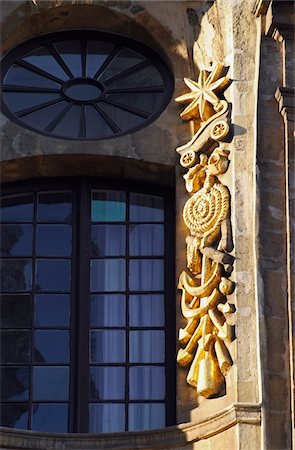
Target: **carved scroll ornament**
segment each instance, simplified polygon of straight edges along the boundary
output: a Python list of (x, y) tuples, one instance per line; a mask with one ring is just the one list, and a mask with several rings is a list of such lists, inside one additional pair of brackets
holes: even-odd
[(234, 258), (229, 254), (233, 249), (230, 218), (230, 194), (228, 188), (222, 184), (218, 177), (226, 172), (229, 164), (229, 151), (220, 145), (229, 133), (229, 106), (226, 100), (220, 98), (230, 81), (224, 76), (225, 68), (220, 62), (211, 71), (201, 70), (197, 82), (186, 78), (184, 80), (191, 91), (175, 99), (178, 103), (190, 103), (180, 115), (184, 120), (195, 119), (199, 122), (199, 128), (193, 137), (187, 144), (177, 148), (180, 158), (180, 164), (189, 170), (184, 176), (186, 189), (191, 195), (184, 205), (183, 218), (190, 233), (186, 238), (187, 250), (187, 266), (191, 274), (181, 272), (178, 288), (182, 290), (181, 305), (182, 313), (188, 324), (179, 331), (179, 342), (185, 346), (178, 351), (177, 360), (181, 366), (190, 366), (187, 378), (188, 383), (197, 388), (197, 393), (207, 398), (218, 395), (222, 392), (226, 375), (232, 364), (232, 360), (227, 345), (233, 338), (232, 328), (228, 323), (228, 316), (235, 310), (225, 297), (233, 292), (234, 284), (229, 278), (233, 269)]

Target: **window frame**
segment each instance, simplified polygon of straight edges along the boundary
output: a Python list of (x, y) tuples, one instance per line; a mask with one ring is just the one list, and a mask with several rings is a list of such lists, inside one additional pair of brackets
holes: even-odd
[[(88, 262), (91, 258), (90, 242), (91, 238), (91, 190), (99, 189), (141, 193), (160, 196), (164, 198), (164, 294), (165, 322), (164, 326), (165, 334), (165, 363), (164, 361), (166, 388), (165, 396), (166, 414), (166, 426), (174, 425), (176, 421), (176, 400), (175, 329), (175, 275), (175, 264), (174, 231), (175, 227), (174, 204), (174, 194), (172, 189), (162, 186), (156, 186), (148, 183), (120, 182), (103, 178), (84, 177), (63, 179), (55, 178), (46, 180), (42, 179), (25, 182), (7, 183), (2, 186), (2, 196), (30, 192), (71, 190), (73, 194), (72, 231), (73, 240), (71, 293), (72, 299), (71, 305), (70, 336), (70, 361), (68, 365), (70, 369), (69, 397), (68, 432), (88, 433), (88, 407), (91, 402), (89, 395), (89, 384), (84, 381), (89, 378), (90, 362), (85, 348), (89, 348), (90, 312), (90, 301), (83, 303), (82, 299), (90, 295), (90, 271)], [(33, 367), (31, 354), (30, 367), (29, 401), (25, 402), (29, 405), (29, 429), (31, 429), (31, 421), (30, 412), (32, 401), (32, 373)], [(31, 345), (33, 344), (34, 326), (32, 311), (34, 295), (33, 288), (30, 293), (31, 299)], [(125, 422), (127, 422), (126, 411), (131, 400), (125, 397), (121, 402), (125, 405)], [(112, 364), (111, 366), (118, 366), (131, 367), (127, 360), (123, 363)], [(149, 403), (149, 400), (132, 400), (131, 403)], [(36, 257), (34, 245), (33, 259)], [(129, 254), (125, 254), (124, 259), (129, 258)], [(127, 324), (122, 329), (128, 330)], [(83, 328), (87, 331), (81, 334)], [(132, 365), (141, 365), (139, 362)], [(108, 363), (103, 365), (110, 367)], [(126, 288), (125, 293), (129, 294)], [(129, 224), (126, 219), (125, 224)], [(78, 277), (72, 275), (76, 273)], [(8, 401), (2, 403), (12, 403)], [(79, 264), (82, 258), (83, 262)]]

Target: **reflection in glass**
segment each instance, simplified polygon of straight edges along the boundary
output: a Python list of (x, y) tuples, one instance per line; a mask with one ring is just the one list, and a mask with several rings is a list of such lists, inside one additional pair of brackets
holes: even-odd
[(123, 88), (127, 88), (131, 86), (136, 87), (162, 86), (163, 86), (163, 80), (160, 73), (156, 67), (149, 65), (128, 75), (119, 78), (108, 84), (108, 89)]
[(145, 111), (152, 113), (154, 111), (159, 108), (164, 98), (164, 92), (150, 92), (146, 93), (142, 92), (138, 92), (132, 93), (133, 92), (125, 93), (120, 92), (116, 94), (108, 94), (107, 97), (109, 100), (113, 100), (115, 102)]
[(89, 404), (89, 432), (95, 433), (112, 432), (119, 432), (125, 430), (125, 404), (99, 403), (101, 404)]
[(92, 327), (97, 327), (102, 326), (104, 327), (125, 326), (125, 316), (126, 302), (125, 295), (121, 294), (101, 294), (99, 295), (91, 295), (91, 305), (90, 322)]
[(1, 426), (22, 429), (28, 429), (28, 408), (27, 404), (7, 404), (5, 405), (1, 405)]
[(36, 403), (33, 403), (32, 426), (32, 430), (38, 431), (57, 432), (68, 432), (68, 404), (63, 404), (50, 403), (48, 404), (44, 403), (40, 404)]
[(89, 387), (90, 391), (90, 400), (117, 400), (124, 399), (125, 395), (125, 367), (105, 367), (90, 367), (90, 383)]
[(150, 195), (131, 193), (130, 196), (130, 221), (139, 222), (159, 222), (164, 220), (164, 198)]
[(22, 121), (31, 126), (40, 130), (45, 130), (46, 127), (50, 125), (53, 120), (66, 108), (67, 104), (65, 101), (60, 101), (52, 105), (43, 108), (25, 115), (22, 117)]
[(4, 363), (29, 363), (30, 359), (30, 341), (31, 331), (1, 331), (1, 337), (0, 341), (1, 347), (1, 361)]
[[(55, 366), (41, 367), (36, 367), (36, 365), (33, 369), (33, 400), (54, 400), (56, 401), (63, 400), (67, 401), (69, 396), (69, 371), (68, 367), (59, 367)], [(46, 385), (46, 389), (44, 388)]]
[(92, 256), (96, 257), (105, 256), (120, 256), (124, 255), (126, 250), (125, 245), (126, 236), (125, 235), (125, 225), (92, 225), (91, 236), (92, 244)]
[(36, 259), (36, 278), (37, 280), (36, 289), (40, 291), (69, 291), (71, 284), (71, 260), (53, 259), (44, 260), (42, 259)]
[(1, 256), (32, 256), (32, 248), (33, 230), (32, 225), (10, 224), (1, 224)]
[(164, 331), (160, 330), (144, 330), (140, 331), (130, 331), (129, 338), (130, 362), (137, 363), (163, 363), (165, 359), (165, 342)]
[(20, 295), (15, 294), (11, 295), (1, 295), (0, 300), (0, 320), (1, 328), (30, 328), (31, 324), (31, 299), (29, 295)]
[(119, 51), (117, 56), (112, 61), (99, 79), (99, 80), (103, 81), (109, 79), (131, 67), (132, 67), (141, 62), (146, 58), (130, 48), (124, 48)]
[(86, 134), (89, 139), (93, 139), (111, 136), (115, 133), (114, 132), (107, 123), (98, 111), (94, 107), (93, 105), (85, 105), (86, 129)]
[(65, 363), (69, 362), (69, 332), (64, 330), (37, 330), (34, 334), (34, 361), (37, 362), (60, 363)]
[(91, 221), (108, 222), (112, 222), (125, 221), (126, 213), (125, 192), (117, 191), (106, 191), (103, 190), (99, 191), (92, 191), (91, 214)]
[(164, 264), (163, 260), (142, 259), (140, 260), (130, 260), (129, 271), (129, 289), (135, 291), (156, 291), (164, 289)]
[(90, 362), (107, 363), (120, 363), (125, 362), (125, 331), (121, 330), (100, 330), (96, 331), (90, 331)]
[(129, 368), (129, 393), (130, 399), (135, 400), (163, 400), (165, 397), (165, 368), (156, 366), (137, 366)]
[(80, 41), (75, 41), (71, 40), (73, 41), (68, 41), (56, 42), (54, 45), (60, 54), (62, 58), (70, 70), (74, 77), (78, 77), (78, 78), (82, 76), (81, 53)]
[(65, 294), (39, 294), (35, 296), (35, 326), (49, 326), (47, 327), (56, 326), (69, 326), (70, 318), (70, 296)]
[(91, 78), (95, 75), (98, 70), (102, 65), (113, 48), (114, 44), (106, 42), (100, 41), (88, 41), (87, 48), (87, 59), (86, 76)]
[(91, 291), (120, 291), (125, 290), (126, 283), (125, 274), (126, 267), (126, 263), (124, 259), (104, 259), (100, 260), (91, 260)]
[(141, 225), (130, 225), (129, 232), (129, 252), (131, 256), (160, 256), (164, 255), (164, 225), (159, 225), (143, 224)]
[(4, 79), (4, 83), (10, 85), (16, 85), (32, 87), (38, 86), (39, 87), (52, 89), (59, 89), (60, 85), (49, 79), (36, 73), (15, 64), (11, 68), (7, 73)]
[(159, 403), (141, 403), (134, 404), (130, 403), (129, 406), (129, 431), (133, 431), (151, 429), (161, 428), (165, 427), (165, 404)]
[(144, 326), (149, 327), (164, 326), (164, 295), (158, 294), (147, 294), (143, 295), (129, 295), (129, 325), (135, 327), (140, 327)]
[(3, 292), (11, 292), (30, 291), (32, 286), (32, 264), (31, 260), (27, 259), (2, 259), (1, 270), (1, 284)]
[(0, 372), (1, 376), (1, 397), (2, 401), (11, 401), (28, 400), (29, 384), (29, 368), (25, 367), (2, 367)]
[(58, 124), (54, 129), (54, 134), (65, 137), (65, 135), (70, 138), (78, 138), (80, 130), (81, 108), (79, 105), (74, 104), (61, 120)]
[(2, 197), (1, 202), (1, 220), (4, 222), (31, 222), (33, 219), (33, 194), (20, 194), (22, 195), (17, 195)]
[(147, 119), (141, 116), (134, 113), (129, 112), (125, 110), (115, 106), (107, 103), (102, 100), (99, 104), (100, 107), (108, 116), (112, 118), (113, 122), (123, 131), (140, 125)]
[(71, 222), (72, 206), (72, 192), (47, 192), (45, 193), (40, 193), (38, 196), (38, 207), (37, 220), (44, 222)]
[(71, 256), (72, 239), (71, 226), (65, 225), (38, 225), (37, 228), (36, 251), (37, 256)]
[(39, 68), (46, 72), (51, 74), (60, 79), (65, 81), (68, 79), (68, 75), (64, 72), (62, 68), (56, 60), (50, 53), (49, 50), (44, 47), (40, 47), (30, 52), (25, 55), (22, 59)]
[(35, 93), (29, 92), (31, 93), (19, 92), (4, 92), (3, 96), (9, 107), (12, 112), (18, 112), (28, 108), (34, 107), (40, 105), (40, 104), (49, 102), (60, 98), (60, 94), (50, 93)]

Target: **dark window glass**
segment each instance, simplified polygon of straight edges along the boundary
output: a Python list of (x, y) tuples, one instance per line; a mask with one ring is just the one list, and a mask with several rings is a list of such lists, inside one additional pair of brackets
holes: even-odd
[(104, 433), (124, 431), (125, 429), (125, 404), (99, 403), (101, 404), (89, 404), (89, 432), (94, 433)]
[(45, 193), (40, 193), (38, 196), (38, 212), (37, 217), (39, 222), (70, 222), (72, 213), (72, 194), (69, 192), (49, 192)]
[(130, 220), (136, 222), (155, 222), (164, 220), (164, 205), (163, 198), (154, 196), (132, 193), (130, 195)]
[(129, 295), (129, 322), (130, 326), (137, 327), (143, 327), (164, 326), (164, 295), (160, 294), (146, 294), (142, 295)]
[(125, 331), (119, 330), (101, 330), (97, 331), (90, 331), (90, 362), (107, 363), (125, 363)]
[(133, 50), (127, 48), (123, 48), (123, 49), (119, 51), (117, 57), (109, 64), (107, 69), (99, 79), (101, 81), (110, 79), (114, 76), (119, 74), (128, 69), (145, 60), (144, 56)]
[(136, 72), (123, 76), (115, 80), (108, 84), (110, 89), (118, 88), (122, 89), (123, 88), (127, 88), (131, 85), (134, 87), (143, 87), (158, 86), (163, 84), (163, 80), (160, 74), (157, 69), (153, 66), (148, 66), (136, 71)]
[(92, 225), (91, 233), (92, 247), (92, 257), (111, 256), (121, 256), (125, 254), (126, 248), (126, 227), (122, 225)]
[(31, 331), (1, 331), (1, 359), (3, 363), (16, 363), (14, 364), (23, 363), (30, 363), (30, 343)]
[(71, 264), (70, 260), (63, 260), (55, 259), (41, 260), (41, 259), (36, 261), (36, 286), (37, 290), (42, 291), (70, 291), (71, 275)]
[(136, 366), (134, 367), (130, 367), (129, 372), (129, 393), (130, 399), (135, 400), (165, 400), (165, 371), (164, 367), (150, 366)]
[(72, 239), (71, 232), (71, 227), (67, 225), (37, 225), (37, 235), (36, 252), (37, 256), (71, 256)]
[(103, 259), (99, 260), (91, 260), (91, 291), (103, 291), (107, 292), (114, 291), (124, 291), (126, 286), (126, 277), (125, 272), (126, 268), (126, 264), (124, 259)]
[(130, 403), (129, 406), (129, 431), (136, 431), (144, 429), (149, 429), (160, 428), (165, 427), (165, 404), (140, 403), (134, 404)]
[(32, 261), (27, 259), (2, 259), (1, 270), (1, 286), (3, 292), (13, 292), (30, 291), (32, 286)]
[(35, 296), (35, 326), (45, 326), (49, 327), (56, 326), (54, 327), (63, 326), (69, 326), (70, 320), (70, 296), (65, 294), (39, 294)]
[(43, 47), (40, 47), (26, 54), (22, 59), (50, 74), (51, 74), (63, 80), (67, 80), (68, 77), (54, 57), (51, 54), (47, 48)]
[(50, 79), (36, 73), (32, 71), (17, 65), (13, 65), (5, 77), (4, 82), (9, 85), (16, 85), (22, 86), (33, 87), (37, 86), (41, 88), (46, 88), (51, 89), (58, 88), (61, 86)]
[(10, 93), (8, 92), (3, 94), (4, 99), (6, 103), (8, 103), (12, 112), (19, 112), (24, 110), (28, 108), (37, 107), (42, 104), (50, 102), (56, 100), (60, 98), (60, 94), (50, 93), (33, 93), (13, 92)]
[(45, 130), (45, 128), (49, 126), (58, 115), (66, 108), (67, 104), (65, 101), (59, 101), (52, 105), (40, 108), (36, 111), (28, 113), (24, 115), (22, 120), (27, 124), (36, 128), (40, 130)]
[(2, 328), (30, 328), (31, 324), (31, 297), (28, 295), (21, 294), (23, 295), (10, 294), (12, 295), (2, 295), (0, 298), (0, 320)]
[(31, 225), (15, 224), (3, 224), (1, 227), (1, 256), (31, 256), (32, 254), (33, 229)]
[(24, 194), (20, 195), (16, 195), (4, 197), (1, 200), (1, 220), (5, 222), (28, 222), (32, 221), (33, 217), (33, 209), (34, 211), (33, 202), (33, 195), (29, 194)]
[(107, 137), (114, 135), (114, 132), (106, 120), (101, 114), (95, 107), (94, 105), (85, 105), (85, 113), (86, 131), (86, 135), (91, 139), (96, 139), (103, 135)]
[(33, 403), (32, 426), (32, 430), (40, 431), (55, 432), (68, 432), (68, 404), (44, 403)]
[(102, 41), (89, 41), (87, 47), (87, 62), (86, 75), (91, 78), (94, 77), (97, 72), (105, 61), (108, 56), (114, 48), (114, 44)]
[(135, 113), (130, 112), (123, 109), (112, 104), (109, 104), (102, 101), (99, 106), (108, 116), (112, 118), (113, 122), (122, 130), (127, 130), (131, 127), (129, 126), (136, 127), (143, 123), (145, 119), (141, 116)]
[(108, 191), (94, 191), (92, 194), (91, 215), (92, 221), (107, 222), (118, 222), (126, 220), (126, 213), (125, 194), (124, 192)]
[[(55, 367), (50, 366), (46, 367), (33, 367), (33, 400), (53, 400), (57, 401), (68, 400), (69, 390), (69, 371), (68, 367)], [(43, 388), (46, 386), (46, 389)]]
[(80, 105), (72, 105), (70, 109), (66, 113), (60, 121), (54, 128), (54, 133), (59, 136), (64, 136), (64, 131), (66, 128), (69, 137), (73, 139), (78, 138), (80, 134), (81, 107)]
[(106, 367), (102, 366), (100, 367), (92, 367), (90, 370), (90, 400), (124, 400), (125, 396), (125, 367)]
[(164, 264), (163, 260), (149, 260), (141, 259), (139, 260), (130, 260), (129, 282), (129, 286), (130, 290), (135, 291), (156, 291), (164, 289)]
[(164, 332), (161, 330), (143, 330), (141, 331), (130, 331), (129, 336), (129, 348), (130, 362), (135, 363), (163, 363), (165, 360), (165, 349)]
[(126, 299), (125, 295), (121, 294), (103, 294), (99, 295), (91, 295), (91, 306), (90, 321), (92, 327), (112, 327), (125, 326), (125, 320), (126, 316), (125, 312), (126, 308)]
[(21, 429), (28, 429), (28, 406), (25, 404), (1, 404), (1, 425), (3, 426)]
[(13, 401), (28, 400), (29, 390), (29, 368), (25, 367), (1, 367), (1, 396), (2, 400), (7, 401)]
[(131, 225), (129, 229), (129, 251), (131, 256), (164, 256), (164, 225), (156, 225), (144, 224), (142, 225)]
[(69, 332), (62, 330), (39, 330), (34, 332), (34, 361), (40, 363), (46, 362), (47, 363), (65, 363), (69, 362)]
[(72, 41), (55, 42), (55, 46), (62, 58), (62, 59), (70, 69), (73, 76), (78, 78), (82, 77), (82, 71), (81, 50), (80, 41), (70, 40)]
[(156, 108), (160, 107), (160, 106), (163, 101), (163, 94), (155, 92), (143, 93), (143, 92), (139, 94), (138, 92), (134, 93), (120, 93), (114, 94), (109, 94), (106, 98), (112, 102), (120, 103), (121, 105), (125, 105), (131, 107), (136, 108), (142, 111), (152, 112)]

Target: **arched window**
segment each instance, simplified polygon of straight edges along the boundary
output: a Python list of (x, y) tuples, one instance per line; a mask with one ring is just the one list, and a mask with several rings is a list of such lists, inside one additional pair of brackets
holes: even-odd
[(171, 193), (162, 188), (142, 190), (139, 186), (122, 186), (90, 180), (75, 180), (71, 182), (53, 182), (3, 188), (1, 203), (1, 253), (2, 257), (1, 276), (1, 399), (2, 403), (1, 424), (8, 427), (57, 432), (110, 432), (158, 428), (175, 423), (174, 393), (173, 244), (168, 232), (173, 224)]

